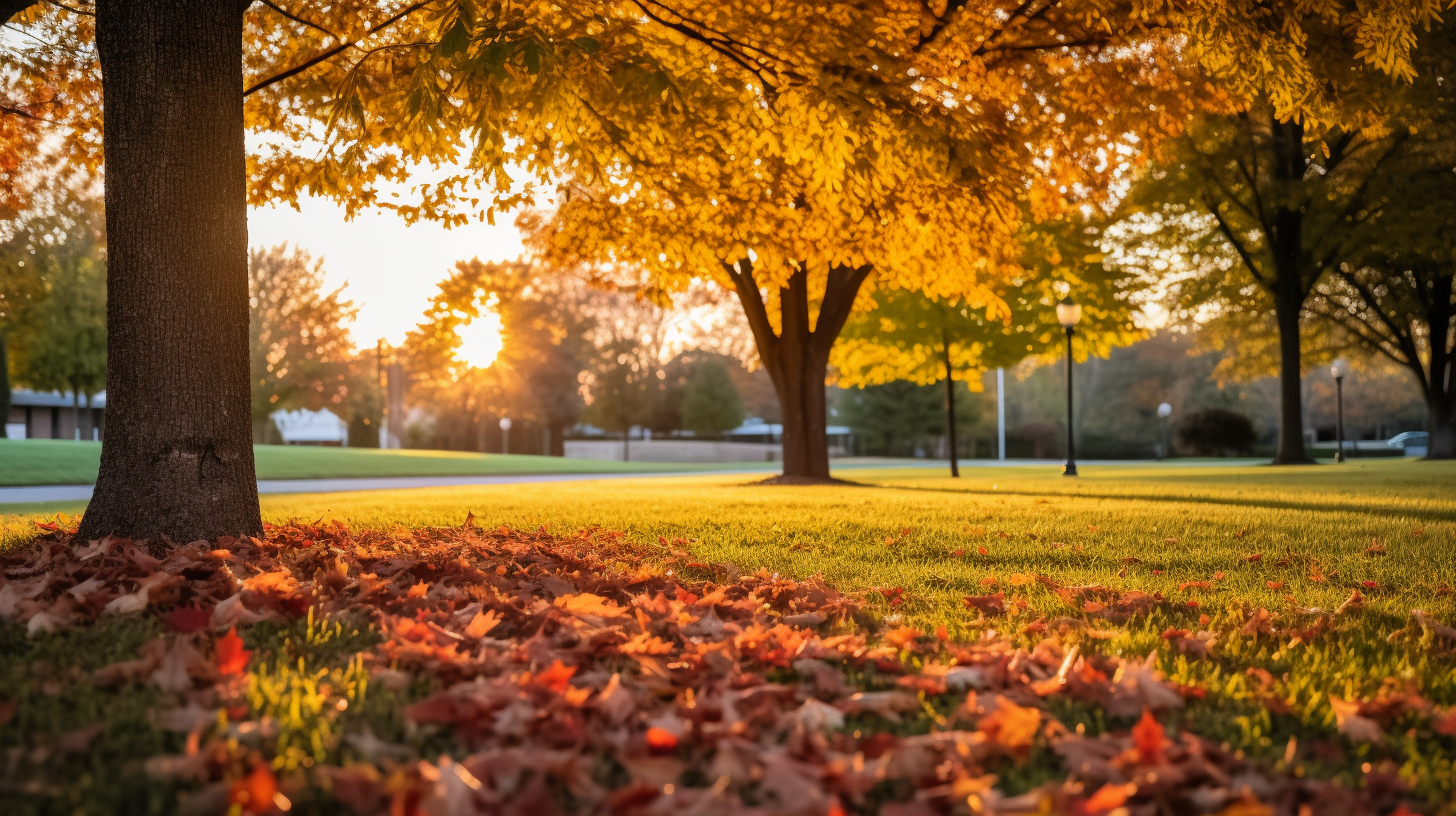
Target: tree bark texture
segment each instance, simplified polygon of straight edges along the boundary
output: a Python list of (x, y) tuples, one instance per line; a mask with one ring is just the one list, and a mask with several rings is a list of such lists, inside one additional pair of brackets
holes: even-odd
[(783, 477), (787, 480), (806, 482), (830, 481), (827, 435), (827, 409), (825, 380), (830, 349), (845, 324), (861, 285), (871, 272), (871, 267), (833, 267), (829, 272), (817, 319), (811, 319), (808, 274), (801, 266), (778, 291), (781, 315), (779, 331), (775, 332), (750, 261), (744, 258), (735, 265), (725, 265), (751, 328), (759, 356), (775, 388), (782, 414)]
[[(1274, 275), (1273, 288), (1280, 354), (1279, 391), (1280, 395), (1278, 439), (1274, 464), (1313, 464), (1306, 452), (1303, 430), (1301, 379), (1300, 316), (1312, 282), (1307, 280), (1311, 261), (1304, 245), (1304, 212), (1297, 202), (1287, 202), (1276, 207), (1270, 218), (1267, 239), (1273, 260)], [(1303, 125), (1297, 120), (1282, 122), (1275, 120), (1272, 124), (1273, 173), (1283, 189), (1290, 189), (1300, 183), (1306, 171), (1303, 141)]]
[(1421, 370), (1419, 353), (1407, 354), (1415, 363), (1414, 368), (1418, 377), (1427, 380), (1422, 383), (1427, 408), (1430, 438), (1427, 459), (1456, 459), (1456, 360), (1453, 360), (1451, 335), (1453, 318), (1453, 285), (1456, 279), (1449, 275), (1432, 276), (1430, 289), (1431, 295), (1426, 308), (1426, 323), (1428, 331), (1428, 374)]
[(261, 534), (251, 435), (248, 348), (248, 273), (243, 106), (242, 35), (244, 3), (197, 0), (97, 0), (97, 42), (103, 76), (106, 225), (108, 242), (108, 427), (98, 481), (79, 533), (86, 538), (115, 535), (184, 542), (221, 535)]

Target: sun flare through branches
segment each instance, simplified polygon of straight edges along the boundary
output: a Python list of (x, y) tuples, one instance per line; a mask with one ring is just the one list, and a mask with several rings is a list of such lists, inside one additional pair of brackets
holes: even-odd
[(461, 341), (455, 353), (457, 358), (469, 368), (487, 368), (493, 364), (503, 347), (501, 316), (494, 310), (495, 298), (492, 297), (480, 314), (461, 324), (456, 326), (455, 331)]

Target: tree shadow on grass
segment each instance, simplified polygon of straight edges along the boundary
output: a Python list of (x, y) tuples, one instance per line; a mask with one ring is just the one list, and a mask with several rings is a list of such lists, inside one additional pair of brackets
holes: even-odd
[(1329, 501), (1321, 503), (1284, 500), (1253, 500), (1243, 498), (1173, 494), (1115, 494), (1078, 492), (1072, 493), (1007, 490), (958, 489), (923, 486), (891, 485), (879, 484), (874, 486), (891, 489), (962, 495), (997, 496), (1012, 496), (1046, 498), (1090, 499), (1155, 503), (1183, 503), (1217, 505), (1321, 513), (1354, 513), (1395, 518), (1412, 516), (1427, 520), (1456, 521), (1456, 504), (1450, 510), (1416, 510), (1350, 502), (1343, 496), (1332, 496)]

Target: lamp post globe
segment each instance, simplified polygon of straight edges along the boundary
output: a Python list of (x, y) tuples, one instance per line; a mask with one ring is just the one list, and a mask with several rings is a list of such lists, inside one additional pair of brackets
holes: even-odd
[(1170, 423), (1169, 419), (1172, 412), (1172, 407), (1170, 403), (1164, 402), (1158, 406), (1156, 413), (1160, 420), (1160, 430), (1162, 438), (1159, 443), (1160, 459), (1166, 456), (1171, 456), (1172, 452), (1171, 443)]
[(512, 426), (512, 420), (508, 417), (502, 417), (499, 422), (499, 427), (502, 433), (502, 453), (509, 453), (509, 433)]
[(1066, 333), (1067, 345), (1067, 456), (1063, 476), (1077, 476), (1077, 471), (1075, 458), (1074, 431), (1073, 383), (1073, 338), (1075, 327), (1080, 320), (1082, 308), (1068, 296), (1056, 304), (1056, 316)]

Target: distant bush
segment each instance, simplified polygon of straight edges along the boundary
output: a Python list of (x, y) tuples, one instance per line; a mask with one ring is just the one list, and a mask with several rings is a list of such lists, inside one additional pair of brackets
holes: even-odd
[(1256, 435), (1253, 423), (1248, 417), (1233, 411), (1219, 408), (1211, 408), (1190, 413), (1178, 424), (1175, 434), (1176, 445), (1180, 453), (1202, 456), (1248, 455), (1252, 453)]

